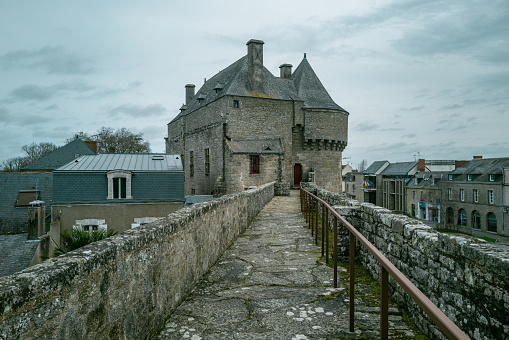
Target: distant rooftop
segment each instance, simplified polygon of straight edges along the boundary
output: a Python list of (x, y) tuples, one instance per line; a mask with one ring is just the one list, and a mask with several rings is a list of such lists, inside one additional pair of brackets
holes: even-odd
[(100, 172), (116, 170), (137, 171), (146, 172), (155, 171), (183, 171), (182, 163), (179, 154), (171, 154), (161, 153), (157, 154), (140, 153), (136, 154), (100, 154), (83, 156), (55, 170), (55, 172), (73, 171), (74, 172)]

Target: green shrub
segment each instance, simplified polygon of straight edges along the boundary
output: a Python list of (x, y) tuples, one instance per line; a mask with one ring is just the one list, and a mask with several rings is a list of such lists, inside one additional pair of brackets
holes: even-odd
[(82, 229), (76, 228), (72, 228), (64, 231), (60, 233), (61, 239), (61, 247), (54, 250), (54, 256), (57, 256), (73, 250), (77, 249), (86, 245), (109, 237), (117, 234), (117, 232), (112, 230), (102, 230), (86, 231)]

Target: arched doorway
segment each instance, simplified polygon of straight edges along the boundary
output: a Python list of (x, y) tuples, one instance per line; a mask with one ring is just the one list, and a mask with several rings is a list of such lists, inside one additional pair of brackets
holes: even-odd
[(479, 212), (477, 211), (473, 211), (472, 216), (472, 227), (475, 229), (481, 229), (481, 217)]
[(448, 207), (446, 213), (446, 223), (449, 224), (454, 224), (454, 212), (452, 208), (450, 207)]
[(300, 183), (302, 179), (302, 168), (301, 164), (295, 164), (293, 173), (294, 175), (294, 186), (300, 186)]
[(490, 211), (487, 215), (487, 230), (491, 232), (497, 232), (497, 219), (495, 214), (491, 212)]
[(458, 213), (458, 225), (465, 226), (467, 225), (467, 218), (466, 211), (464, 209), (460, 209)]

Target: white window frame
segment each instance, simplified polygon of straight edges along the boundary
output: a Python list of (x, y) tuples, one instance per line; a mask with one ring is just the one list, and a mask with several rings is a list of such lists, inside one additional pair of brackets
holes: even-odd
[(448, 188), (448, 199), (451, 200), (452, 200), (452, 188)]
[(479, 202), (479, 198), (478, 191), (477, 189), (473, 189), (473, 199), (474, 203), (478, 203)]
[(489, 177), (489, 181), (491, 182), (495, 181), (495, 175), (490, 174)]
[[(84, 219), (82, 220), (75, 220), (75, 224), (73, 225), (73, 229), (84, 230), (85, 225), (86, 226), (98, 226), (98, 230), (100, 231), (102, 230), (107, 231), (107, 224), (106, 224), (104, 219)], [(88, 232), (92, 232), (94, 230), (88, 230)]]
[(494, 191), (492, 190), (488, 190), (488, 200), (489, 204), (494, 204)]
[(107, 199), (114, 199), (114, 178), (125, 178), (126, 180), (126, 197), (124, 198), (118, 198), (121, 199), (132, 199), (131, 184), (132, 173), (128, 171), (124, 170), (115, 170), (107, 172), (108, 184), (108, 194)]
[(465, 200), (465, 191), (464, 189), (460, 189), (460, 199), (463, 203)]

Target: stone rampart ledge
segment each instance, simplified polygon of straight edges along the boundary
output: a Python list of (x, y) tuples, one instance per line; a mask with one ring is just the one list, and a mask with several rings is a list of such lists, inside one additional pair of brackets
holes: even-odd
[[(367, 238), (376, 247), (437, 306), (455, 323), (473, 339), (509, 339), (509, 260), (509, 252), (482, 240), (466, 235), (442, 234), (417, 220), (404, 215), (395, 214), (384, 208), (367, 203), (360, 203), (345, 196), (310, 186), (312, 192), (330, 204)], [(431, 338), (445, 338), (438, 329), (393, 279), (390, 279), (391, 298), (410, 313), (418, 327)], [(379, 279), (380, 267), (376, 260), (361, 247), (361, 257), (366, 268), (370, 271), (374, 278)], [(348, 251), (348, 235), (339, 231), (339, 248), (347, 257)]]
[(201, 277), (215, 262), (274, 195), (274, 183), (270, 183), (251, 190), (226, 196), (184, 208), (158, 221), (92, 244), (29, 268), (15, 275), (0, 278), (0, 339), (32, 339), (143, 338), (161, 328), (165, 320), (192, 289)]

